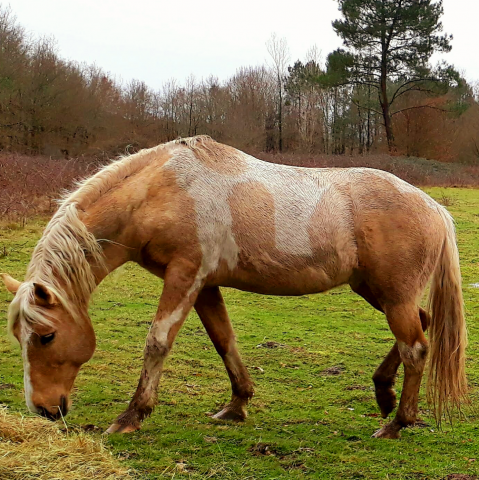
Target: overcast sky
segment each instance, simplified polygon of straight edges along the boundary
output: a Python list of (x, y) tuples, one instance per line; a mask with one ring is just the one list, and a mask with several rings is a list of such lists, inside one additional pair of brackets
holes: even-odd
[[(332, 29), (331, 21), (339, 17), (336, 0), (296, 0), (288, 3), (275, 0), (242, 0), (237, 3), (224, 0), (180, 0), (14, 0), (10, 5), (19, 22), (32, 34), (52, 36), (56, 39), (59, 51), (63, 57), (81, 62), (94, 63), (124, 81), (134, 78), (142, 80), (157, 90), (168, 79), (175, 78), (182, 83), (190, 74), (203, 78), (212, 74), (223, 80), (234, 74), (238, 67), (264, 64), (268, 58), (265, 43), (273, 32), (287, 40), (292, 60), (304, 59), (308, 50), (315, 44), (322, 52), (324, 57), (342, 44)], [(444, 0), (444, 31), (454, 35), (453, 51), (443, 57), (466, 74), (468, 80), (479, 80), (479, 0)]]

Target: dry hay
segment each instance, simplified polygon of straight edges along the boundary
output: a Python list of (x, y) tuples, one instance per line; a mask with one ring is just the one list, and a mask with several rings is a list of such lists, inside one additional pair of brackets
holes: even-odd
[(60, 430), (59, 425), (38, 417), (23, 417), (6, 413), (8, 409), (0, 405), (0, 480), (28, 480), (32, 479), (51, 480), (87, 480), (91, 479), (102, 480), (130, 479), (134, 478), (129, 470), (120, 466), (118, 462), (104, 446), (102, 442), (82, 432), (64, 433)]

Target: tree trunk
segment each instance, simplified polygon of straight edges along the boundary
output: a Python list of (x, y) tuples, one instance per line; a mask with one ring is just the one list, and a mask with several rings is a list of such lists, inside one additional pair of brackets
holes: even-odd
[(390, 112), (390, 107), (389, 100), (387, 96), (387, 75), (385, 61), (384, 62), (381, 69), (381, 79), (380, 98), (380, 102), (382, 110), (387, 139), (389, 152), (393, 152), (395, 148), (394, 136), (392, 128), (392, 122)]
[(283, 147), (282, 126), (283, 119), (282, 104), (282, 86), (281, 79), (278, 75), (279, 96), (279, 106), (278, 117), (279, 126), (278, 124), (279, 136), (279, 151), (280, 153), (283, 151)]

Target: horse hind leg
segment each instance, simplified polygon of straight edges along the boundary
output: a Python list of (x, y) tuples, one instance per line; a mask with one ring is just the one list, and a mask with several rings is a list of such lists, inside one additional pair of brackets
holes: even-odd
[[(373, 376), (376, 400), (381, 412), (382, 418), (387, 418), (392, 411), (396, 408), (397, 403), (395, 385), (398, 369), (402, 362), (397, 341), (392, 348), (383, 361), (376, 370)], [(369, 304), (382, 313), (385, 313), (376, 297), (368, 286), (366, 282), (356, 283), (351, 285), (352, 290), (366, 300)], [(419, 306), (419, 314), (423, 331), (427, 330), (429, 323), (429, 314)]]
[(394, 419), (375, 433), (374, 438), (399, 438), (401, 429), (415, 423), (417, 415), (419, 390), (428, 352), (428, 345), (423, 330), (424, 317), (422, 323), (420, 314), (417, 305), (401, 305), (387, 308), (386, 315), (391, 329), (397, 340), (397, 348), (400, 358), (404, 364), (404, 383), (398, 410)]
[[(373, 376), (373, 380), (375, 387), (375, 392), (376, 400), (381, 412), (382, 417), (385, 418), (393, 411), (396, 406), (396, 393), (394, 388), (398, 369), (402, 362), (396, 342), (386, 357), (376, 370)], [(352, 283), (351, 287), (353, 291), (365, 299), (369, 304), (382, 313), (385, 313), (376, 297), (371, 290), (365, 281), (358, 283)]]
[(229, 404), (212, 418), (225, 420), (242, 421), (247, 417), (246, 407), (250, 398), (254, 395), (253, 383), (249, 376), (248, 372), (241, 359), (237, 347), (234, 332), (219, 287), (203, 289), (199, 295), (195, 304), (195, 308), (206, 330), (218, 353), (222, 358), (231, 382), (232, 390), (232, 398)]
[(376, 400), (381, 412), (382, 418), (387, 418), (389, 415), (396, 407), (397, 402), (396, 397), (395, 385), (398, 368), (402, 362), (397, 341), (381, 364), (377, 368), (373, 376), (373, 380), (375, 388), (375, 392)]
[[(393, 347), (374, 373), (373, 378), (375, 389), (376, 400), (380, 409), (382, 418), (387, 418), (391, 412), (396, 408), (396, 393), (394, 389), (397, 375), (398, 368), (402, 362), (398, 342), (395, 342)], [(419, 306), (419, 314), (422, 328), (425, 333), (429, 324), (429, 314)]]

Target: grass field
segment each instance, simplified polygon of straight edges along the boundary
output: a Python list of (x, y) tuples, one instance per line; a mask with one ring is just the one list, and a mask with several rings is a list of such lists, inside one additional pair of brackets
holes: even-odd
[[(195, 313), (187, 320), (167, 361), (156, 410), (139, 432), (125, 436), (113, 435), (106, 440), (113, 452), (144, 479), (169, 478), (268, 479), (292, 478), (351, 479), (441, 479), (454, 474), (474, 476), (479, 472), (479, 290), (470, 285), (479, 282), (479, 190), (435, 188), (427, 191), (435, 198), (446, 203), (457, 220), (470, 344), (468, 349), (467, 368), (473, 405), (465, 410), (468, 417), (438, 431), (421, 394), (421, 418), (429, 425), (405, 430), (400, 440), (375, 440), (370, 435), (384, 422), (378, 415), (371, 378), (373, 372), (394, 343), (384, 317), (345, 287), (321, 295), (292, 298), (262, 296), (224, 289), (224, 296), (235, 327), (242, 356), (256, 384), (256, 394), (250, 405), (248, 420), (240, 425), (212, 420), (208, 414), (216, 412), (229, 399), (230, 387), (224, 368)], [(84, 366), (76, 382), (73, 407), (67, 419), (69, 426), (92, 424), (104, 431), (126, 406), (135, 389), (141, 367), (144, 340), (161, 291), (161, 282), (134, 265), (126, 265), (110, 276), (96, 291), (90, 310), (97, 335), (97, 350), (92, 360)], [(34, 246), (45, 224), (44, 220), (28, 223), (24, 229), (2, 223), (0, 233), (0, 270), (22, 279)], [(3, 336), (0, 340), (0, 403), (6, 403), (12, 412), (27, 413), (23, 398), (22, 366), (19, 348)], [(0, 288), (0, 317), (4, 323), (10, 295)]]

